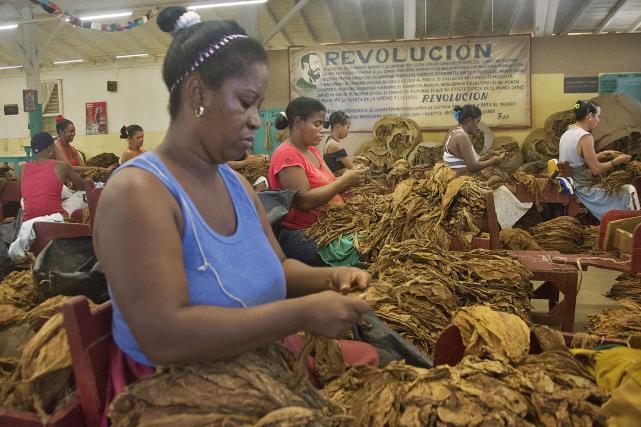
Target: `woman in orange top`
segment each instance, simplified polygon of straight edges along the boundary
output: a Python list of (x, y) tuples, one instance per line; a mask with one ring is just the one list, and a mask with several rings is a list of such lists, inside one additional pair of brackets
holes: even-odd
[(60, 115), (56, 117), (56, 129), (58, 137), (55, 141), (55, 148), (56, 160), (61, 161), (65, 161), (74, 167), (85, 167), (85, 162), (81, 153), (74, 147), (70, 145), (76, 135), (74, 123)]
[(123, 153), (119, 162), (122, 164), (131, 159), (132, 159), (145, 152), (142, 146), (144, 142), (144, 132), (141, 126), (135, 124), (127, 126), (123, 126), (120, 131), (120, 139), (127, 139), (128, 143), (128, 148)]

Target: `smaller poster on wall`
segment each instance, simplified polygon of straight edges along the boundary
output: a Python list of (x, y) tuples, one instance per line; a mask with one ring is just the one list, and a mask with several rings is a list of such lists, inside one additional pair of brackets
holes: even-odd
[(35, 112), (37, 108), (38, 100), (38, 90), (28, 89), (23, 91), (23, 108), (24, 112)]
[(107, 119), (107, 111), (106, 102), (102, 101), (100, 102), (90, 102), (86, 103), (86, 134), (91, 135), (108, 134)]

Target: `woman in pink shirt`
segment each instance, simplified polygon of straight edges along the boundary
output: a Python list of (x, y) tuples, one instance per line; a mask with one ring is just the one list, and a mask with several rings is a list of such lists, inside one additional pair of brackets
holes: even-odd
[(290, 137), (275, 150), (270, 161), (268, 180), (271, 189), (292, 189), (299, 192), (294, 205), (283, 222), (278, 237), (280, 243), (286, 255), (312, 265), (325, 265), (318, 255), (318, 249), (315, 242), (304, 238), (304, 231), (318, 220), (318, 210), (330, 203), (342, 203), (341, 193), (364, 182), (367, 177), (367, 170), (357, 169), (349, 169), (341, 176), (337, 178), (326, 165), (319, 151), (315, 148), (322, 140), (321, 131), (325, 122), (326, 108), (318, 100), (306, 97), (299, 97), (290, 102), (285, 111), (277, 120), (275, 125), (278, 130), (289, 128)]

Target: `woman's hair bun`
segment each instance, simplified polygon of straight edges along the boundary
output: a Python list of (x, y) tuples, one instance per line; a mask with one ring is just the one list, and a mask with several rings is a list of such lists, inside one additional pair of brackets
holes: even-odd
[(460, 105), (456, 105), (453, 110), (455, 112), (462, 111), (463, 109)]
[(120, 137), (121, 139), (125, 139), (128, 138), (127, 127), (126, 125), (123, 125), (120, 130)]
[(288, 128), (289, 125), (288, 120), (284, 115), (280, 114), (276, 117), (276, 119), (274, 124), (277, 130), (282, 130)]
[(63, 115), (59, 115), (55, 117), (55, 121), (57, 125), (58, 124), (63, 120), (64, 120), (64, 116)]
[(156, 18), (157, 24), (162, 31), (170, 33), (174, 31), (176, 27), (176, 23), (182, 15), (188, 11), (185, 7), (175, 6), (171, 6), (163, 9), (160, 13)]

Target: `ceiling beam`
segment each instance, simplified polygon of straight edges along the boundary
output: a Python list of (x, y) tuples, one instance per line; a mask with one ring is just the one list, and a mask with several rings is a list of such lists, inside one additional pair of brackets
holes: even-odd
[(492, 0), (485, 0), (482, 13), (481, 14), (478, 25), (476, 34), (480, 36), (487, 18), (491, 13), (492, 5)]
[[(268, 16), (272, 22), (273, 25), (277, 25), (278, 21), (275, 16), (269, 5), (269, 3), (268, 3), (264, 5)], [(289, 46), (293, 45), (292, 41), (287, 32), (284, 28), (280, 28), (280, 33), (283, 38)]]
[(405, 39), (412, 39), (416, 38), (416, 0), (404, 0), (403, 7), (403, 24), (404, 22), (403, 37)]
[(293, 16), (308, 3), (309, 0), (300, 0), (284, 17), (280, 20), (270, 32), (262, 41), (263, 44), (265, 44), (279, 32), (289, 20)]
[(37, 48), (38, 53), (45, 52), (56, 37), (60, 31), (66, 23), (62, 18), (54, 30), (49, 36), (45, 42), (41, 47), (39, 45)]
[(326, 17), (331, 25), (331, 27), (335, 29), (338, 36), (339, 42), (342, 43), (344, 42), (344, 39), (340, 29), (336, 24), (336, 22), (329, 7), (326, 0), (323, 0), (324, 4), (325, 2), (325, 7), (327, 11)]
[(507, 33), (510, 34), (514, 32), (514, 28), (518, 19), (521, 14), (522, 10), (523, 10), (524, 0), (516, 0), (512, 2), (514, 6), (514, 8), (509, 21), (507, 28)]
[(559, 2), (559, 0), (537, 0), (535, 4), (535, 36), (548, 36), (553, 34)]
[(641, 16), (639, 16), (639, 18), (632, 24), (627, 28), (625, 32), (627, 33), (631, 33), (636, 31), (641, 25)]
[(585, 10), (587, 10), (592, 4), (595, 0), (583, 0), (580, 7), (576, 10), (574, 14), (568, 21), (563, 28), (560, 34), (566, 34), (571, 33), (576, 23)]
[(314, 44), (318, 44), (318, 39), (316, 35), (311, 29), (309, 25), (309, 23), (303, 13), (300, 14), (303, 26), (313, 43)]
[(628, 0), (618, 0), (614, 7), (610, 11), (603, 20), (599, 24), (593, 34), (598, 34), (602, 32), (609, 25), (611, 21), (618, 12), (622, 8), (627, 4)]

